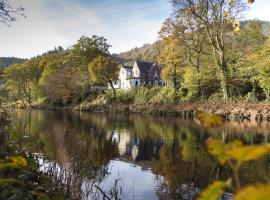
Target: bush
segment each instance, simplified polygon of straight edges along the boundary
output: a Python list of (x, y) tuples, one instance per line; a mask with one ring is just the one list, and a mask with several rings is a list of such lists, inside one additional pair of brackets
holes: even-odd
[(180, 94), (178, 91), (176, 95), (175, 96), (174, 89), (171, 87), (161, 87), (157, 93), (151, 98), (150, 103), (159, 104), (170, 104), (179, 103), (181, 98), (180, 99)]
[(172, 87), (160, 87), (156, 86), (158, 87), (143, 87), (127, 90), (117, 90), (116, 93), (116, 98), (113, 97), (113, 92), (111, 91), (106, 92), (103, 96), (104, 98), (106, 103), (114, 103), (135, 104), (141, 105), (148, 104), (168, 104), (179, 103), (181, 98), (180, 97), (180, 92), (179, 92), (175, 95)]

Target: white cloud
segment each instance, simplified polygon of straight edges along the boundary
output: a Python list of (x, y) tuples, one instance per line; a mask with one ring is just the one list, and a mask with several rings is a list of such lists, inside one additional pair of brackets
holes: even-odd
[(246, 14), (246, 18), (248, 19), (252, 19), (256, 18), (261, 20), (270, 21), (270, 13), (269, 15), (270, 9), (270, 1), (268, 0), (256, 0), (253, 4), (249, 5), (249, 9), (245, 12)]

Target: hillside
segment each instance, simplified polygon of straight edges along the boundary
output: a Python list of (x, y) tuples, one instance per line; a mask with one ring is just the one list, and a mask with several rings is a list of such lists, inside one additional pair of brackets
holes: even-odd
[(141, 60), (153, 62), (156, 62), (157, 50), (157, 42), (156, 42), (152, 44), (145, 44), (141, 47), (137, 48), (139, 47), (134, 48), (129, 51), (117, 54), (113, 54), (113, 57), (118, 61), (123, 64), (133, 64), (133, 63), (136, 59)]
[(0, 57), (0, 70), (12, 64), (19, 63), (21, 63), (25, 61), (27, 59), (23, 59), (14, 57)]

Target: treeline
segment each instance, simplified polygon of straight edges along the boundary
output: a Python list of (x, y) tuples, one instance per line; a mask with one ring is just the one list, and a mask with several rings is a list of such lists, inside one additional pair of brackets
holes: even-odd
[(72, 103), (77, 103), (90, 95), (93, 91), (93, 86), (102, 85), (112, 84), (112, 80), (117, 77), (118, 65), (111, 57), (109, 53), (110, 46), (105, 38), (96, 36), (95, 35), (91, 37), (81, 37), (76, 44), (72, 46), (69, 50), (64, 50), (63, 48), (59, 47), (42, 55), (22, 63), (12, 65), (5, 69), (3, 77), (5, 78), (6, 82), (5, 92), (2, 88), (1, 94), (6, 94), (5, 97), (11, 102), (16, 102), (24, 105), (25, 106), (32, 105), (33, 102), (45, 102), (55, 104), (64, 105)]
[(25, 59), (24, 59), (13, 57), (0, 57), (0, 71), (6, 67), (15, 63), (21, 63), (27, 60)]

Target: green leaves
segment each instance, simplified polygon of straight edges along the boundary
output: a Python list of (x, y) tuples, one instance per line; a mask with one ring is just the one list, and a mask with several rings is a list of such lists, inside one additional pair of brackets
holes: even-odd
[(198, 199), (201, 200), (216, 200), (220, 198), (223, 194), (226, 188), (230, 186), (231, 185), (231, 181), (229, 178), (229, 180), (225, 182), (223, 181), (216, 181), (207, 187), (206, 190), (203, 191)]
[(235, 194), (234, 199), (235, 200), (265, 200), (269, 199), (270, 195), (270, 185), (264, 184), (255, 184), (257, 185), (252, 185), (245, 187)]

